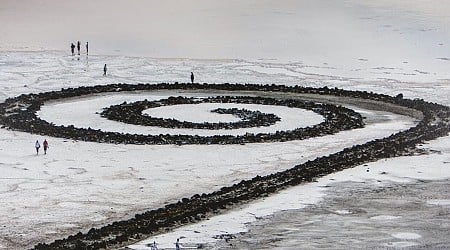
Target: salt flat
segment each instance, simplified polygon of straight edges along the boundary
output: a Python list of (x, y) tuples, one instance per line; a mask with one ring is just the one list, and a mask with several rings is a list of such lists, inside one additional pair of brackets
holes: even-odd
[[(4, 0), (0, 9), (0, 22), (4, 24), (0, 44), (0, 101), (25, 93), (35, 93), (73, 87), (123, 82), (132, 83), (187, 82), (191, 70), (195, 73), (197, 82), (222, 83), (251, 83), (338, 87), (351, 90), (363, 90), (392, 95), (403, 93), (405, 98), (420, 98), (450, 106), (450, 15), (450, 4), (445, 0), (404, 2), (378, 0), (369, 2), (353, 1), (230, 1), (191, 1), (159, 3), (155, 1), (134, 1), (132, 6), (119, 1), (82, 1), (58, 3), (50, 0), (21, 2)], [(135, 213), (159, 207), (196, 193), (214, 190), (246, 178), (272, 173), (358, 143), (386, 136), (414, 125), (414, 119), (386, 112), (357, 109), (374, 121), (365, 128), (307, 140), (282, 143), (217, 146), (146, 146), (101, 144), (52, 138), (0, 129), (0, 215), (0, 249), (23, 249), (116, 220), (129, 218)], [(161, 248), (170, 248), (178, 237), (186, 245), (204, 244), (210, 248), (229, 247), (221, 241), (211, 238), (217, 234), (246, 232), (258, 218), (300, 209), (324, 202), (331, 205), (335, 186), (362, 187), (346, 183), (357, 182), (369, 191), (400, 183), (404, 184), (438, 180), (436, 185), (423, 183), (422, 189), (440, 190), (436, 186), (448, 189), (450, 153), (450, 136), (420, 146), (430, 154), (389, 159), (347, 170), (322, 178), (318, 182), (295, 187), (199, 224), (183, 227), (129, 247), (139, 249), (156, 240)], [(433, 240), (433, 234), (393, 228), (377, 247), (423, 247)], [(87, 100), (79, 99), (62, 109), (50, 109), (51, 105), (43, 106), (40, 116), (60, 122), (62, 112), (70, 118), (72, 110), (80, 112), (72, 117), (83, 126), (99, 122), (89, 106), (77, 105)], [(79, 39), (91, 43), (91, 55), (69, 56), (69, 43)], [(448, 212), (448, 198), (444, 195), (435, 199), (421, 197), (417, 200)], [(372, 214), (373, 220), (392, 225), (403, 221), (387, 210), (382, 214)], [(45, 138), (49, 140), (51, 146), (47, 155), (35, 155), (33, 142)], [(332, 207), (342, 216), (352, 210), (345, 206)], [(298, 245), (275, 245), (267, 247), (297, 249)], [(257, 241), (242, 248), (264, 248)], [(104, 63), (108, 64), (108, 76), (102, 77)], [(333, 238), (330, 245), (316, 245), (323, 248), (333, 248)], [(355, 243), (350, 241), (342, 248), (352, 248)], [(265, 231), (261, 231), (262, 238), (270, 238)], [(438, 223), (431, 231), (443, 229)], [(128, 97), (115, 97), (120, 102)], [(326, 232), (326, 225), (318, 228)]]

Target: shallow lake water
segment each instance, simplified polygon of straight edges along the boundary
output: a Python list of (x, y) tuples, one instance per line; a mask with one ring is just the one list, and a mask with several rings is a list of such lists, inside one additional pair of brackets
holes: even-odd
[(402, 248), (411, 249), (446, 249), (449, 243), (450, 221), (450, 185), (448, 180), (420, 182), (404, 184), (393, 183), (386, 186), (375, 187), (364, 183), (345, 182), (333, 185), (325, 199), (320, 203), (301, 210), (294, 210), (278, 213), (270, 217), (262, 219), (251, 225), (249, 232), (231, 237), (227, 241), (223, 240), (217, 247), (221, 249), (394, 249)]

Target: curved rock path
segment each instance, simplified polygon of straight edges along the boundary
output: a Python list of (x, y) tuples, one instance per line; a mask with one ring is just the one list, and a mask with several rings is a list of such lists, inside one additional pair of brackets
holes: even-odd
[[(38, 249), (94, 249), (114, 246), (116, 247), (133, 242), (164, 230), (201, 220), (237, 205), (266, 196), (290, 186), (312, 181), (316, 178), (327, 174), (375, 160), (411, 153), (417, 144), (449, 134), (450, 111), (448, 107), (419, 100), (412, 100), (404, 99), (400, 96), (394, 97), (372, 93), (323, 88), (316, 89), (310, 88), (267, 85), (234, 85), (228, 84), (220, 85), (161, 84), (168, 89), (200, 89), (238, 91), (259, 91), (263, 93), (269, 91), (288, 95), (292, 93), (314, 95), (319, 99), (323, 96), (330, 96), (347, 97), (385, 103), (395, 109), (407, 108), (415, 110), (421, 114), (421, 121), (415, 126), (385, 138), (373, 140), (361, 145), (357, 145), (327, 156), (319, 157), (314, 160), (295, 166), (287, 170), (263, 176), (257, 176), (249, 180), (244, 180), (234, 185), (222, 188), (217, 192), (199, 194), (183, 199), (178, 202), (140, 214), (129, 220), (119, 221), (97, 229), (93, 228), (86, 233), (79, 233), (49, 244), (39, 244), (34, 247)], [(130, 85), (117, 85), (119, 92)], [(2, 105), (2, 112), (8, 109)], [(135, 85), (143, 88), (147, 85)], [(37, 108), (31, 103), (31, 108)]]

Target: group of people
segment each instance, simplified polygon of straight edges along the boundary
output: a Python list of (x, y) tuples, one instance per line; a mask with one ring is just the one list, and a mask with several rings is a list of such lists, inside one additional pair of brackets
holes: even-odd
[[(157, 244), (155, 240), (151, 245), (151, 248), (149, 249), (154, 250), (158, 250)], [(176, 250), (180, 250), (181, 249), (180, 246), (179, 238), (178, 238), (175, 244), (175, 248)]]
[[(80, 55), (81, 47), (81, 42), (79, 41), (77, 41), (77, 45), (76, 45), (73, 43), (71, 43), (71, 50), (72, 56), (75, 56), (75, 46), (77, 49), (78, 55)], [(107, 66), (105, 63), (103, 70), (103, 76), (106, 76), (107, 72)], [(87, 41), (85, 46), (86, 50), (86, 55), (88, 55), (89, 51), (89, 44)], [(194, 83), (194, 75), (192, 71), (191, 74), (191, 83)]]
[[(78, 41), (76, 46), (75, 45), (74, 43), (71, 43), (71, 48), (72, 56), (76, 55), (75, 54), (75, 46), (76, 48), (77, 46), (78, 55), (80, 55), (81, 48), (81, 44), (80, 41)], [(87, 41), (85, 46), (86, 48), (86, 55), (88, 55), (89, 48), (89, 44)]]
[[(75, 56), (75, 48), (77, 48), (78, 55), (82, 54), (81, 53), (81, 42), (79, 41), (77, 41), (77, 45), (76, 45), (73, 43), (71, 43), (71, 50), (72, 56)], [(86, 50), (86, 55), (90, 54), (89, 53), (89, 44), (87, 41), (85, 46)], [(107, 68), (106, 63), (103, 68), (103, 76), (106, 76), (107, 72)]]
[[(49, 147), (48, 141), (45, 138), (43, 142), (44, 154), (46, 154), (47, 150)], [(39, 150), (41, 146), (38, 139), (37, 141), (36, 139), (35, 146), (37, 156), (39, 154)]]

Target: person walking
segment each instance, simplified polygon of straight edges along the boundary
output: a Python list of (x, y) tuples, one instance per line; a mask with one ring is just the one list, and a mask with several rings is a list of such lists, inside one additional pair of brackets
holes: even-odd
[(191, 74), (191, 83), (194, 83), (194, 75), (192, 71)]
[(37, 155), (38, 155), (40, 146), (40, 144), (38, 140), (36, 140), (35, 145), (35, 147)]
[(89, 45), (87, 41), (86, 43), (86, 55), (88, 55), (89, 47)]
[(48, 141), (45, 139), (43, 143), (44, 153), (45, 154), (46, 154), (48, 147)]
[(78, 41), (77, 44), (78, 55), (80, 55), (80, 51), (81, 47), (80, 41)]
[(175, 244), (175, 248), (176, 250), (180, 250), (179, 238), (177, 238), (177, 240)]
[(75, 46), (72, 42), (71, 44), (71, 48), (72, 56), (76, 55), (75, 54), (74, 50), (75, 48)]
[(106, 76), (107, 72), (107, 65), (105, 64), (103, 69), (104, 71), (103, 77), (104, 76)]
[(157, 245), (155, 240), (151, 245), (151, 250), (158, 250)]

